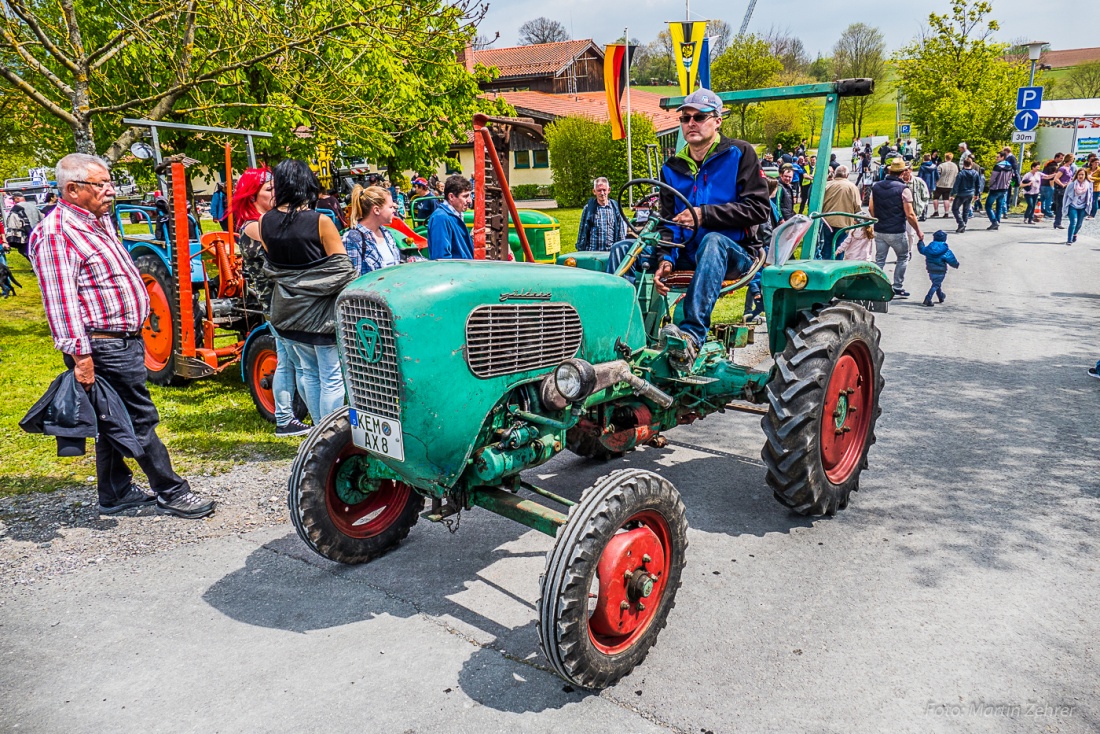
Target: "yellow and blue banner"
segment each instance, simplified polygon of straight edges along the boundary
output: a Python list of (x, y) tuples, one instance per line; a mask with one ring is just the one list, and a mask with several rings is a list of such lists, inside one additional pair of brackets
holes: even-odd
[(703, 44), (706, 37), (707, 21), (674, 21), (669, 23), (669, 27), (676, 63), (680, 88), (682, 96), (688, 96), (696, 87), (700, 65), (703, 54)]

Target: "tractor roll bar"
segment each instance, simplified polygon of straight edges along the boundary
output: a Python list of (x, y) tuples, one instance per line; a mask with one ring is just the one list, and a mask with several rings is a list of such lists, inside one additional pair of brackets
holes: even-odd
[(159, 141), (158, 128), (198, 132), (205, 132), (230, 135), (237, 135), (246, 137), (250, 167), (256, 168), (256, 160), (253, 142), (253, 137), (266, 138), (271, 138), (273, 134), (265, 132), (240, 129), (203, 126), (129, 118), (124, 118), (123, 123), (135, 127), (149, 127), (151, 132), (156, 165), (160, 164), (162, 160)]

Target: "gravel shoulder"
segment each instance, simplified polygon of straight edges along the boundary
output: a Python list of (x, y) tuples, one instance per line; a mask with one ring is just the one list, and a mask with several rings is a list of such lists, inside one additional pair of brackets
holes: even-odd
[(194, 491), (218, 501), (216, 513), (202, 520), (188, 520), (157, 514), (151, 507), (100, 518), (97, 508), (97, 496), (93, 484), (45, 493), (17, 495), (0, 500), (0, 587), (34, 584), (91, 565), (122, 561), (212, 539), (238, 534), (287, 522), (286, 483), (291, 461), (252, 461), (221, 474), (187, 477)]

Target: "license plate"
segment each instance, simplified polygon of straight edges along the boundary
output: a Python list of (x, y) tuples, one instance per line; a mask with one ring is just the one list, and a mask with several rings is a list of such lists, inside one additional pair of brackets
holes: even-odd
[(549, 230), (544, 233), (545, 252), (549, 255), (559, 253), (561, 249), (560, 240), (560, 230)]
[(403, 438), (401, 423), (396, 420), (350, 409), (350, 416), (353, 441), (354, 445), (373, 453), (400, 461), (404, 461)]

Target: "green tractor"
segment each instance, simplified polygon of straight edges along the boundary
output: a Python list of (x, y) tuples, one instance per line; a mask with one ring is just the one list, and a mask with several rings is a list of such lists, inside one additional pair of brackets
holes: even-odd
[(662, 297), (646, 272), (631, 282), (619, 276), (646, 245), (662, 246), (656, 211), (637, 230), (637, 241), (617, 275), (582, 267), (477, 261), (418, 262), (371, 273), (352, 283), (338, 299), (338, 341), (350, 406), (323, 419), (301, 445), (289, 478), (289, 512), (300, 538), (317, 554), (344, 564), (369, 563), (395, 547), (421, 517), (439, 523), (477, 505), (556, 538), (542, 575), (537, 625), (542, 648), (553, 669), (574, 685), (596, 690), (613, 684), (642, 662), (664, 625), (681, 582), (687, 547), (687, 524), (681, 495), (667, 479), (648, 470), (612, 470), (574, 501), (535, 485), (522, 473), (567, 450), (592, 459), (612, 459), (656, 438), (659, 433), (735, 407), (763, 413), (765, 478), (780, 503), (801, 514), (830, 515), (847, 506), (874, 442), (882, 385), (879, 334), (867, 305), (889, 301), (892, 288), (880, 269), (871, 263), (777, 258), (765, 267), (763, 256), (732, 290), (761, 270), (773, 366), (758, 370), (736, 365), (731, 354), (744, 343), (747, 327), (717, 329), (690, 365), (673, 358), (686, 346), (660, 329), (676, 317), (677, 289)]

